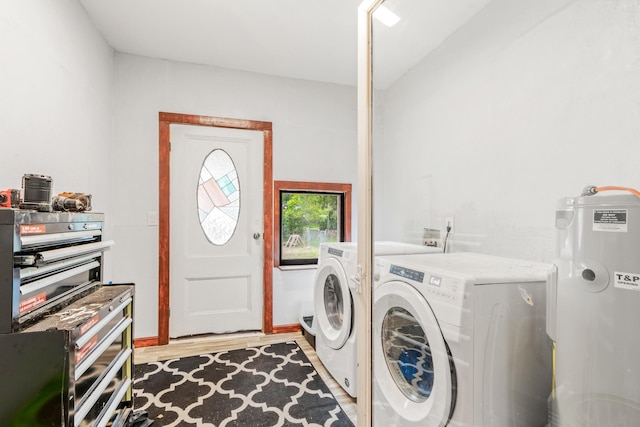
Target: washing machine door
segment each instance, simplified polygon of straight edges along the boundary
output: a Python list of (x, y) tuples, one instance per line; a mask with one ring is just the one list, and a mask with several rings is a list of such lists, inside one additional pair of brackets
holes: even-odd
[(431, 427), (446, 425), (451, 417), (455, 400), (455, 373), (447, 346), (433, 311), (425, 298), (411, 285), (397, 280), (380, 285), (374, 292), (374, 308), (373, 312), (374, 330), (373, 347), (374, 379), (374, 408), (380, 408), (379, 412), (374, 411), (374, 426), (393, 425)]
[(352, 326), (352, 301), (344, 268), (339, 261), (334, 258), (326, 258), (320, 265), (315, 278), (314, 299), (314, 305), (317, 324), (317, 334), (321, 334), (324, 341), (333, 349), (340, 349), (346, 342), (350, 335)]

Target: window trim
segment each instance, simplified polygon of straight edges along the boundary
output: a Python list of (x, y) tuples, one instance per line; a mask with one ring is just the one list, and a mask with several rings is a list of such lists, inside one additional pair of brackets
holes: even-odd
[[(352, 202), (352, 185), (340, 183), (307, 182), (291, 181), (274, 181), (274, 203), (273, 222), (273, 263), (274, 267), (280, 267), (281, 231), (281, 192), (285, 191), (290, 192), (317, 192), (335, 194), (341, 194), (343, 197), (343, 223), (344, 227), (343, 234), (343, 241), (347, 242), (351, 242)], [(290, 267), (299, 268), (303, 265), (313, 265), (315, 264), (289, 265), (287, 264), (282, 267)]]

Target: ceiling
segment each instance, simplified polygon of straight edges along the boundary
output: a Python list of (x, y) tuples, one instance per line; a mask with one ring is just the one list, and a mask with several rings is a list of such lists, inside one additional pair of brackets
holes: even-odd
[[(350, 85), (356, 85), (357, 55), (357, 12), (360, 0), (79, 0), (96, 26), (115, 51), (145, 56), (300, 79)], [(400, 24), (386, 31), (396, 29), (396, 35), (375, 38), (388, 41), (385, 47), (381, 40), (376, 47), (385, 51), (384, 58), (389, 57), (389, 83), (415, 64), (491, 0), (387, 0), (385, 5), (402, 17)]]

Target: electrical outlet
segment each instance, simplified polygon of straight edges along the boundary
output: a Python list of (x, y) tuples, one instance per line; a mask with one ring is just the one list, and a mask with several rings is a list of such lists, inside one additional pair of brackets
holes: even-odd
[(452, 232), (454, 229), (454, 218), (452, 217), (446, 217), (445, 222), (445, 230), (446, 230), (448, 226)]

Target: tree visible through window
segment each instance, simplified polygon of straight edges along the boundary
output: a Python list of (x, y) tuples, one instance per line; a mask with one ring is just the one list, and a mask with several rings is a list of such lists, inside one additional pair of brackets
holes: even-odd
[(342, 195), (313, 193), (294, 193), (282, 192), (282, 245), (281, 260), (318, 259), (318, 252), (320, 243), (341, 241), (342, 237), (340, 220), (341, 215)]
[(346, 219), (347, 212), (350, 217), (350, 194), (351, 186), (347, 184), (336, 184), (280, 182), (276, 181), (276, 219), (278, 220), (276, 234), (278, 236), (276, 265), (316, 264), (318, 256), (320, 244), (324, 242), (350, 241), (350, 219)]

